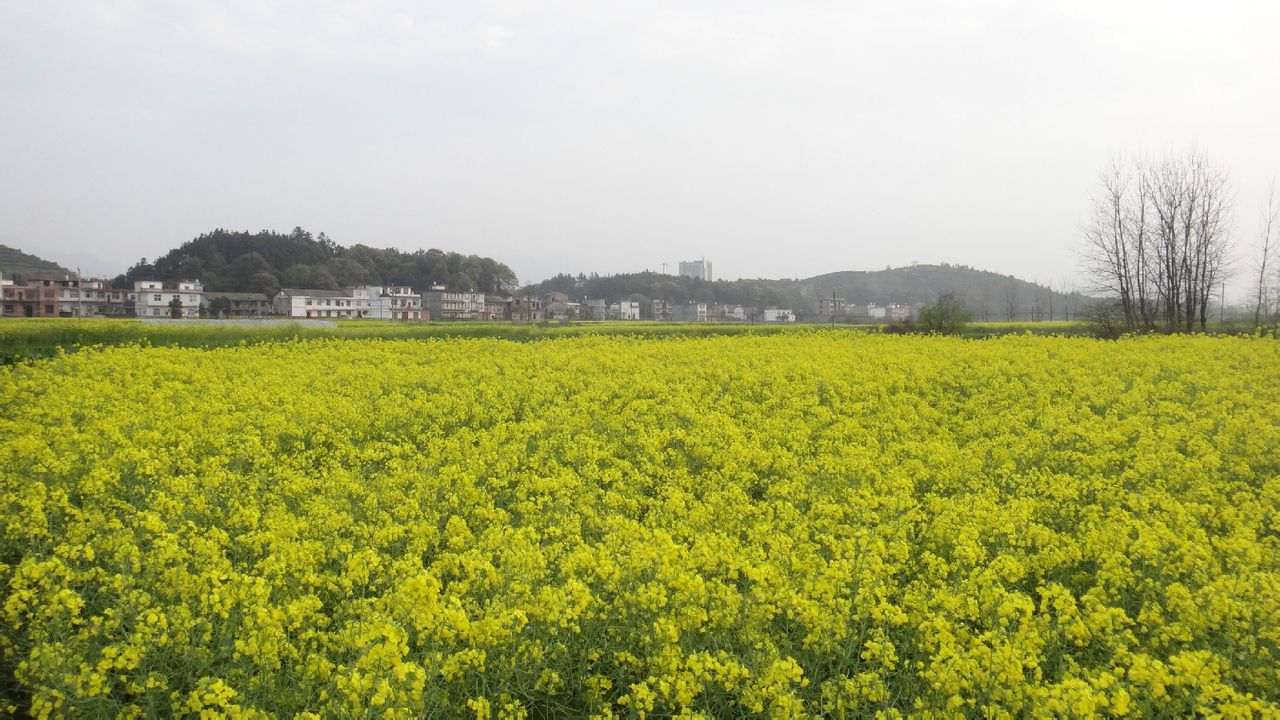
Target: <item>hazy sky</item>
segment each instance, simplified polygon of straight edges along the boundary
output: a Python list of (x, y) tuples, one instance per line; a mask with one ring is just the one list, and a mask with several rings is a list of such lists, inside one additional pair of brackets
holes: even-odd
[(324, 231), (341, 244), (444, 249), (495, 256), (531, 282), (558, 272), (629, 272), (707, 256), (719, 277), (803, 277), (827, 271), (946, 261), (1055, 282), (1076, 275), (1074, 247), (1100, 172), (1110, 153), (1197, 145), (1230, 170), (1236, 186), (1241, 266), (1246, 266), (1267, 184), (1280, 169), (1280, 1), (862, 2), (600, 2), (584, 0), (464, 2), (205, 0), (0, 0), (0, 242), (100, 271), (116, 271), (214, 228)]

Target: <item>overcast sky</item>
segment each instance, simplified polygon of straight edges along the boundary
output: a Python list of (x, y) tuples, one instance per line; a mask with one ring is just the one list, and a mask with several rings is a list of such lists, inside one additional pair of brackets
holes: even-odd
[(1235, 183), (1240, 264), (1245, 266), (1268, 183), (1280, 165), (1280, 1), (1260, 1), (866, 2), (606, 2), (559, 0), (436, 3), (408, 2), (0, 0), (0, 243), (101, 271), (116, 271), (214, 228), (324, 231), (341, 244), (445, 249), (498, 257), (529, 282), (560, 272), (630, 272), (707, 256), (719, 277), (803, 277), (834, 270), (947, 261), (1058, 283), (1077, 274), (1073, 250), (1100, 172), (1111, 153), (1197, 145), (1229, 170)]

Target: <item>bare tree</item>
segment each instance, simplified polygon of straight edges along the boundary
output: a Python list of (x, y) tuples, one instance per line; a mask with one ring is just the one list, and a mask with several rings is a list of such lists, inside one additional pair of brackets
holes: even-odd
[(1134, 169), (1119, 155), (1112, 158), (1109, 166), (1101, 178), (1101, 193), (1095, 200), (1091, 223), (1085, 229), (1084, 263), (1086, 272), (1093, 279), (1096, 290), (1115, 295), (1119, 303), (1124, 325), (1128, 328), (1146, 327), (1150, 325), (1148, 256), (1149, 252), (1147, 214), (1150, 204), (1150, 191), (1141, 161), (1132, 163)]
[(1139, 160), (1129, 165), (1116, 157), (1103, 175), (1100, 196), (1095, 200), (1093, 218), (1084, 231), (1084, 265), (1098, 289), (1116, 296), (1126, 328), (1153, 328), (1158, 321), (1167, 331), (1192, 331), (1197, 323), (1205, 329), (1210, 295), (1224, 274), (1229, 247), (1230, 184), (1226, 173), (1212, 164), (1203, 153), (1193, 150), (1165, 156), (1155, 161)]
[(1270, 317), (1271, 288), (1268, 283), (1268, 265), (1272, 249), (1273, 235), (1280, 222), (1280, 209), (1275, 198), (1275, 181), (1273, 177), (1269, 187), (1267, 207), (1262, 219), (1260, 237), (1260, 242), (1254, 318), (1254, 327), (1258, 327), (1264, 318)]
[(1018, 295), (1017, 290), (1017, 281), (1011, 277), (1005, 287), (1004, 298), (1004, 302), (1006, 310), (1006, 319), (1011, 322), (1014, 321)]

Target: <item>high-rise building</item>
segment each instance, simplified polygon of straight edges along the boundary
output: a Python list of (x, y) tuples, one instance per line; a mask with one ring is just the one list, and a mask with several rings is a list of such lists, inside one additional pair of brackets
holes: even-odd
[(704, 258), (696, 261), (681, 261), (679, 264), (679, 275), (682, 277), (688, 277), (700, 279), (706, 281), (712, 281), (712, 263), (708, 260)]

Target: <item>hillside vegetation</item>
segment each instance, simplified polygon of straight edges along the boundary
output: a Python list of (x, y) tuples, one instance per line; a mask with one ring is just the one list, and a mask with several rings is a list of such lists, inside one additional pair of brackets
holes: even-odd
[(5, 245), (0, 245), (0, 273), (4, 278), (21, 282), (29, 279), (44, 278), (56, 278), (60, 279), (69, 276), (74, 276), (74, 272), (56, 263)]
[(1077, 293), (1062, 292), (1012, 277), (956, 265), (918, 265), (873, 271), (843, 271), (802, 279), (761, 279), (719, 280), (710, 282), (650, 272), (607, 276), (560, 275), (528, 287), (529, 292), (562, 291), (577, 299), (592, 297), (647, 300), (659, 298), (678, 303), (692, 301), (762, 307), (787, 307), (793, 309), (801, 320), (817, 320), (815, 306), (819, 298), (830, 297), (833, 291), (854, 306), (898, 304), (909, 305), (934, 302), (941, 293), (954, 292), (970, 310), (974, 320), (1075, 320), (1087, 299)]
[(321, 233), (317, 238), (297, 227), (289, 235), (265, 230), (255, 234), (219, 229), (195, 238), (150, 263), (144, 258), (115, 281), (130, 286), (135, 280), (154, 279), (166, 280), (201, 279), (206, 290), (273, 293), (282, 287), (333, 289), (355, 284), (407, 285), (421, 290), (440, 282), (453, 289), (476, 290), (488, 293), (502, 293), (515, 287), (517, 277), (507, 265), (490, 258), (432, 249), (408, 253), (394, 249), (381, 249), (359, 244), (344, 248)]

